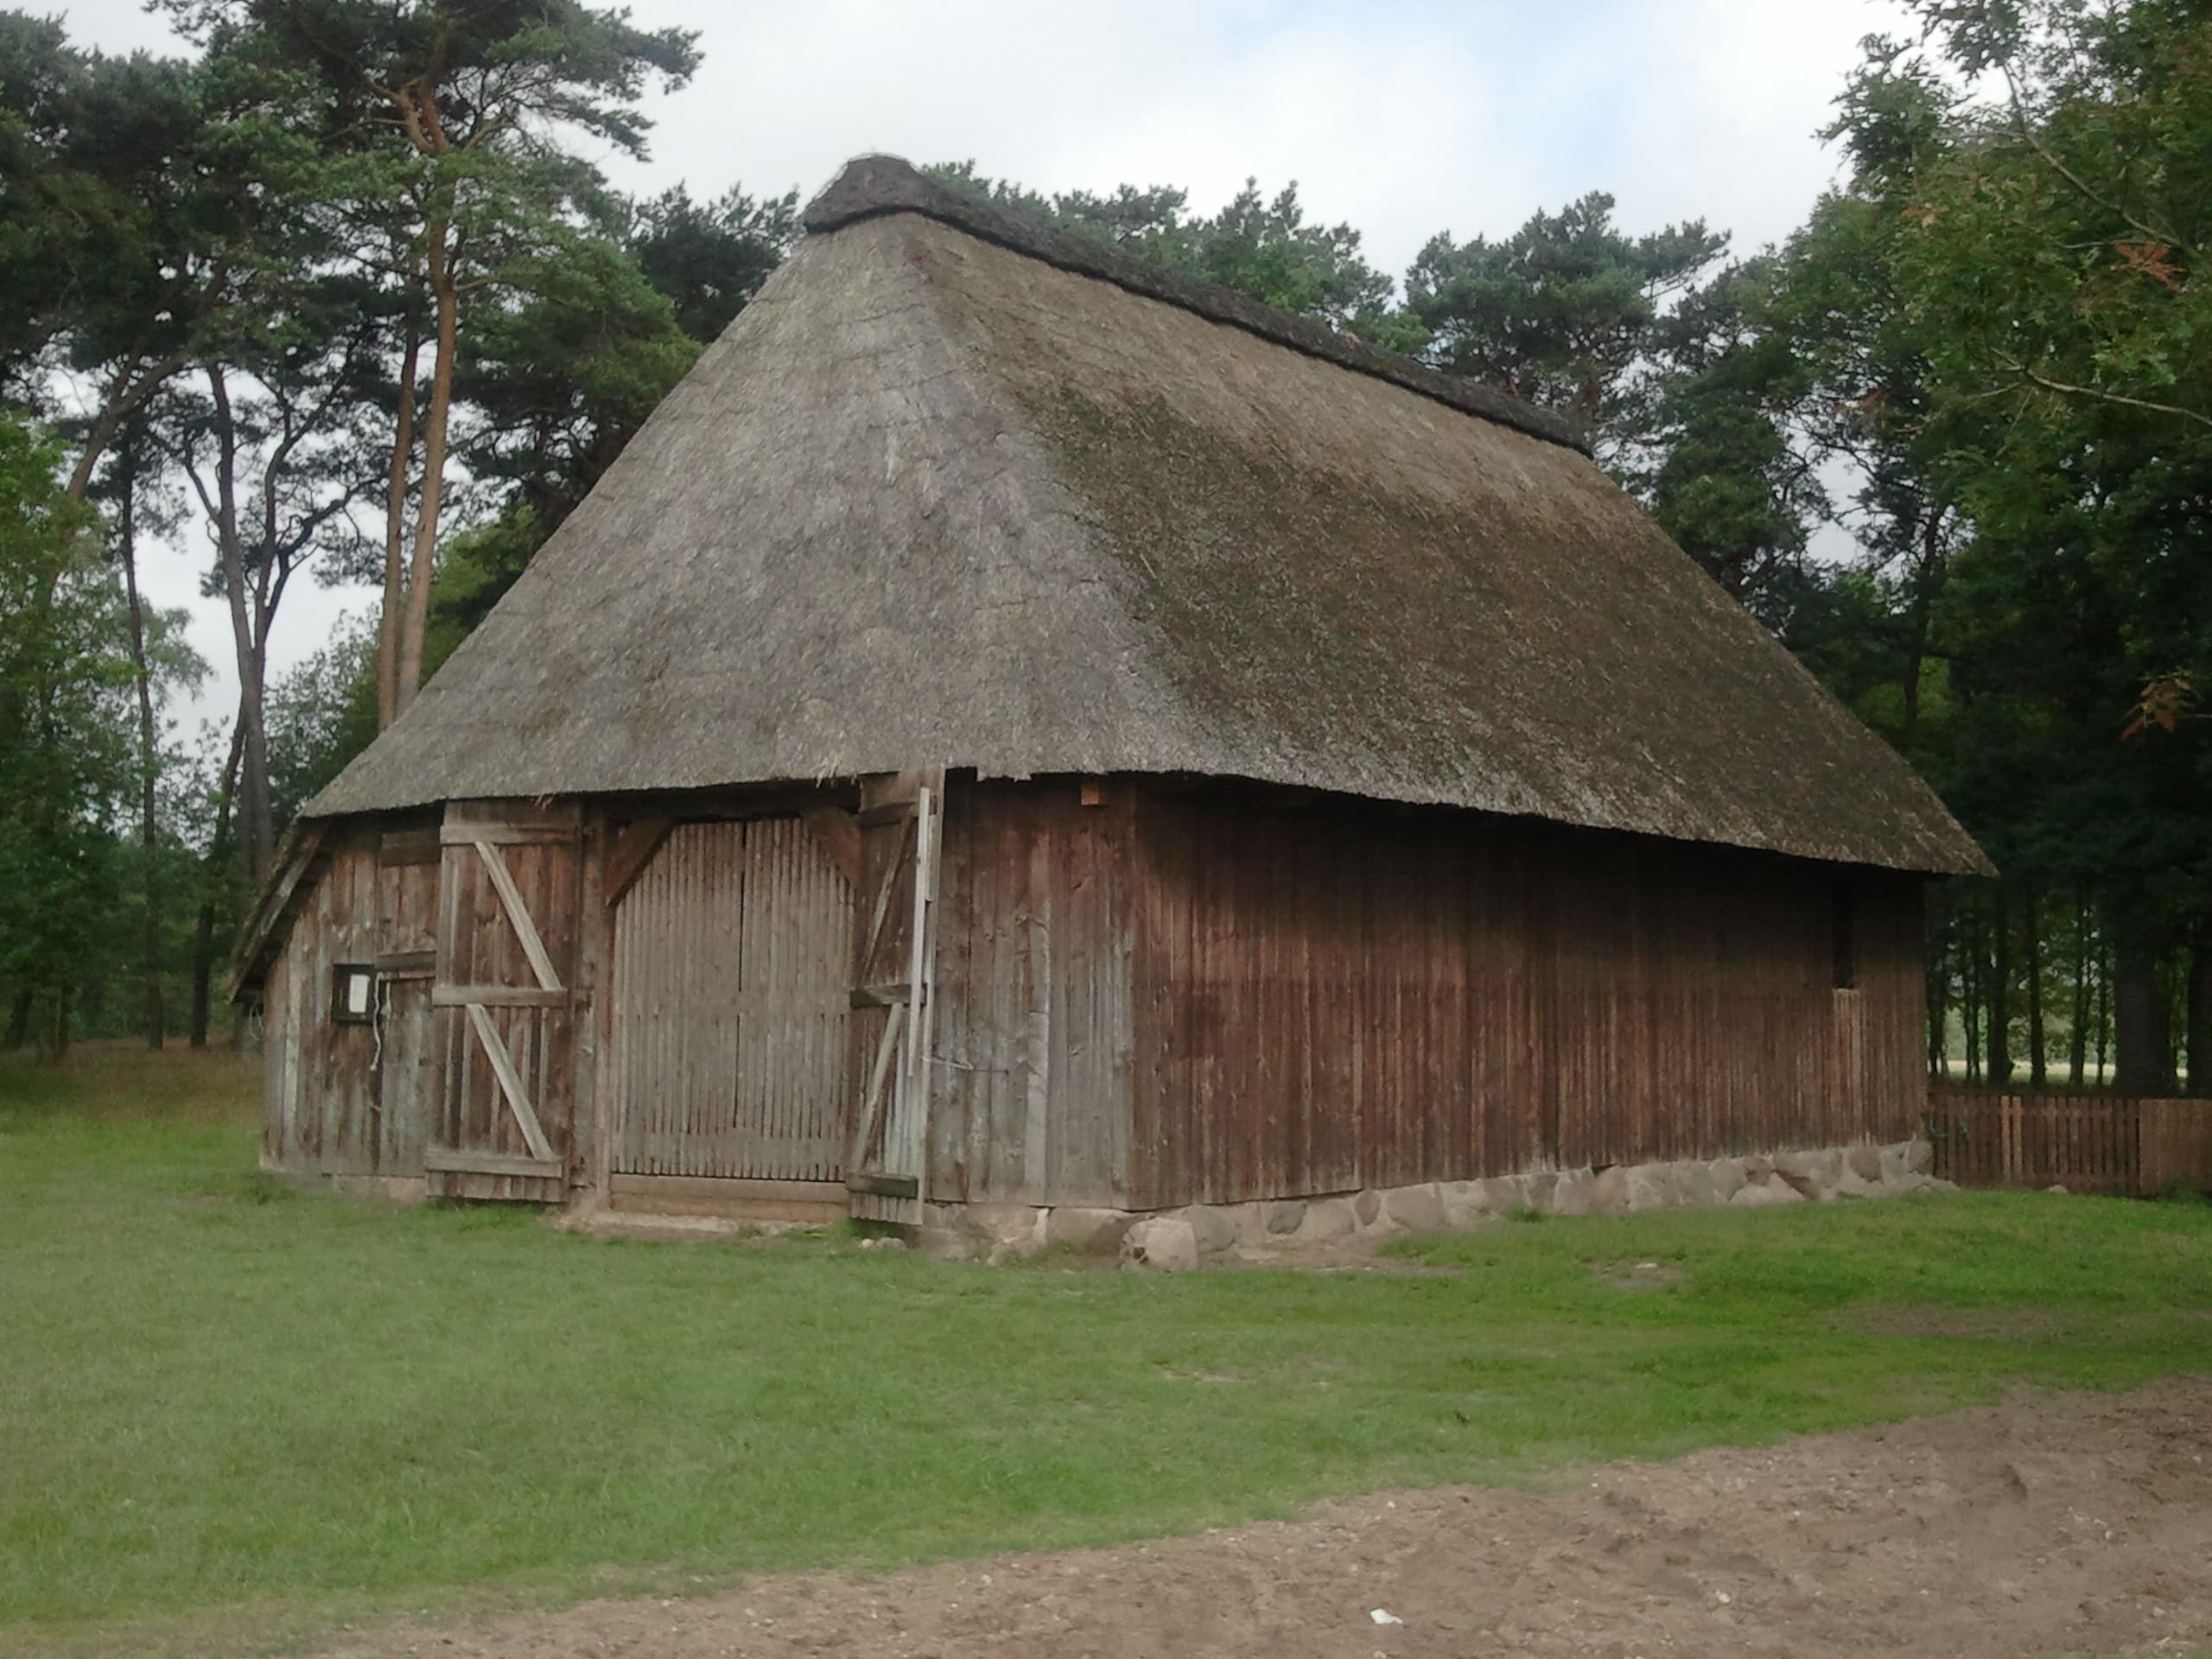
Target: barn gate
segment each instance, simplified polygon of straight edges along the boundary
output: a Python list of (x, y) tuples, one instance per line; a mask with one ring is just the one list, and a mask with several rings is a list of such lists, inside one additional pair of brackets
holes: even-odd
[(509, 802), (456, 802), (448, 806), (440, 832), (439, 917), (430, 997), (441, 1060), (424, 1156), (428, 1188), (435, 1196), (558, 1203), (565, 1198), (573, 1153), (573, 981), (576, 950), (580, 820), (577, 808)]
[(853, 887), (835, 851), (836, 827), (795, 815), (672, 823), (613, 898), (609, 1058), (609, 1194), (617, 1207), (734, 1209), (766, 1219), (843, 1213), (844, 1092)]

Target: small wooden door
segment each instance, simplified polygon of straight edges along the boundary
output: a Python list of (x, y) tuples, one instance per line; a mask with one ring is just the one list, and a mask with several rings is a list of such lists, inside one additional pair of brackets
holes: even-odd
[(864, 781), (861, 808), (861, 904), (856, 909), (853, 964), (853, 1067), (859, 1090), (845, 1167), (852, 1214), (856, 1217), (918, 1225), (927, 1195), (927, 1138), (934, 1009), (937, 885), (943, 821), (943, 772), (939, 770), (898, 774)]
[(440, 906), (432, 1001), (439, 1057), (439, 1091), (423, 1160), (430, 1190), (446, 1196), (557, 1203), (565, 1198), (572, 1122), (572, 980), (577, 931), (579, 821), (574, 807), (545, 808), (517, 802), (456, 802), (448, 806), (441, 831)]
[(612, 1169), (616, 1173), (828, 1183), (841, 1179), (852, 886), (815, 826), (797, 817), (674, 824), (615, 906), (610, 1071), (613, 1090)]

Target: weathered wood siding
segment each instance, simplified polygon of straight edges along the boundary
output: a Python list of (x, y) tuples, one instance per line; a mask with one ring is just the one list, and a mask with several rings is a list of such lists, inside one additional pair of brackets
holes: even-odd
[[(264, 1159), (288, 1173), (412, 1178), (422, 1175), (425, 1105), (433, 1087), (426, 976), (435, 925), (437, 878), (434, 842), (429, 862), (413, 850), (429, 828), (425, 821), (359, 822), (327, 836), (316, 867), (302, 883), (283, 950), (272, 963), (264, 994)], [(376, 1019), (372, 1024), (338, 1023), (333, 1017), (334, 973), (340, 963), (373, 966), (378, 972)]]
[(1935, 1173), (1963, 1185), (2043, 1189), (2056, 1184), (2071, 1192), (2149, 1197), (2163, 1194), (2177, 1185), (2191, 1191), (2212, 1192), (2212, 1099), (2120, 1097), (2094, 1091), (2010, 1092), (1955, 1087), (1930, 1087), (1928, 1096), (1928, 1128), (1935, 1149)]
[[(1135, 1072), (1129, 1201), (1142, 1207), (1327, 1192), (1513, 1172), (1536, 1164), (1623, 1163), (1912, 1134), (1920, 1103), (1921, 900), (1915, 879), (1858, 872), (1840, 899), (1834, 868), (1721, 849), (1471, 815), (1225, 788), (1186, 791), (1147, 785), (1136, 798)], [(1840, 925), (1848, 929), (1848, 988), (1838, 988)]]
[(612, 982), (613, 1173), (826, 1182), (842, 1176), (852, 887), (814, 831), (797, 817), (677, 824), (616, 906)]
[(1120, 781), (1086, 786), (1070, 779), (1019, 783), (956, 779), (948, 792), (940, 879), (929, 1197), (938, 1201), (1121, 1204), (1130, 1197), (1133, 790)]

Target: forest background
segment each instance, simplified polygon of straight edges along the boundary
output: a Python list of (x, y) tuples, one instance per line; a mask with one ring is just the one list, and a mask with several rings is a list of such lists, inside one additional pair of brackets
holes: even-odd
[[(697, 37), (570, 0), (159, 0), (186, 54), (116, 55), (82, 48), (59, 21), (0, 11), (0, 1042), (58, 1053), (83, 1035), (220, 1041), (229, 938), (289, 817), (413, 697), (798, 239), (797, 196), (620, 194), (599, 158), (644, 153), (646, 95), (683, 85), (700, 64)], [(1601, 192), (1531, 215), (1510, 237), (1433, 238), (1399, 279), (1370, 263), (1356, 227), (1310, 220), (1295, 187), (1249, 187), (1211, 213), (1172, 184), (1044, 195), (959, 162), (932, 169), (950, 182), (1560, 410), (1688, 552), (1927, 776), (2004, 872), (1937, 888), (1929, 921), (1928, 1052), (1931, 1071), (2157, 1092), (2212, 1079), (2212, 769), (2200, 709), (2212, 597), (2212, 9), (2196, 0), (1914, 0), (1908, 30), (1869, 38), (1833, 106), (1840, 180), (1777, 245), (1742, 250), (1703, 221), (1631, 228)], [(208, 549), (203, 588), (227, 613), (237, 706), (207, 726), (181, 717), (207, 677), (175, 613), (147, 600), (141, 565), (179, 545)], [(375, 613), (283, 673), (270, 668), (287, 600), (313, 583), (365, 584)]]

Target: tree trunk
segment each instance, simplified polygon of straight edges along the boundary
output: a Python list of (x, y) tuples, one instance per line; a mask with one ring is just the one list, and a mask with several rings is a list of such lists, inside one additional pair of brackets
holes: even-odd
[(1900, 686), (1904, 731), (1908, 737), (1916, 730), (1920, 711), (1920, 683), (1926, 659), (1935, 597), (1942, 578), (1942, 531), (1948, 509), (1939, 502), (1928, 502), (1919, 533), (1920, 556), (1912, 582), (1912, 597), (1908, 613), (1906, 647)]
[(2009, 1044), (2009, 995), (2010, 983), (2009, 931), (2005, 894), (2000, 886), (1993, 894), (1989, 979), (1987, 983), (1986, 1074), (1992, 1088), (2006, 1088), (2012, 1080), (2012, 1065)]
[(378, 649), (378, 728), (381, 732), (397, 718), (400, 705), (400, 644), (406, 606), (405, 548), (407, 484), (413, 448), (416, 372), (420, 343), (410, 305), (402, 356), (395, 435), (387, 482), (385, 567)]
[(45, 1054), (48, 1060), (57, 1061), (66, 1057), (72, 1038), (73, 1001), (69, 988), (64, 984), (57, 984), (54, 988), (51, 1015), (46, 1032)]
[(1948, 928), (1936, 928), (1928, 947), (1929, 959), (1925, 979), (1926, 998), (1926, 1071), (1932, 1080), (1944, 1081), (1948, 1016)]
[(18, 988), (13, 999), (4, 1037), (4, 1047), (10, 1052), (20, 1051), (28, 1041), (35, 998), (32, 988), (25, 987)]
[(236, 816), (249, 881), (257, 887), (264, 877), (273, 852), (275, 836), (264, 706), (265, 655), (258, 624), (250, 604), (244, 550), (238, 529), (236, 480), (237, 439), (225, 375), (219, 367), (209, 367), (208, 378), (215, 408), (219, 449), (217, 480), (217, 536), (227, 594), (240, 691), (236, 731), (241, 737)]
[(435, 222), (426, 239), (427, 272), (435, 306), (435, 334), (432, 378), (423, 429), (423, 467), (407, 599), (399, 646), (397, 707), (404, 714), (420, 689), (430, 605), (447, 452), (448, 419), (457, 352), (457, 278), (448, 264), (445, 223)]
[(2212, 1096), (2212, 924), (2200, 920), (2192, 937), (2186, 983), (2184, 1022), (2188, 1093), (2195, 1096)]
[(2111, 993), (2115, 970), (2113, 953), (2103, 947), (2101, 936), (2095, 1001), (2094, 1027), (2096, 1083), (2099, 1087), (2106, 1086), (2109, 1080), (2108, 1065), (2111, 1033)]
[(2091, 1008), (2090, 990), (2092, 909), (2085, 896), (2077, 905), (2076, 933), (2069, 1062), (2069, 1085), (2080, 1088), (2084, 1081)]
[(213, 882), (222, 880), (228, 867), (232, 804), (241, 753), (240, 732), (235, 726), (218, 794), (216, 823), (202, 867), (202, 893), (195, 917), (192, 967), (192, 987), (189, 1046), (203, 1050), (207, 1045), (212, 1014), (212, 979), (214, 964), (215, 905)]
[(143, 857), (143, 887), (144, 914), (141, 944), (147, 1046), (159, 1052), (166, 1038), (162, 977), (163, 902), (156, 805), (159, 759), (143, 601), (136, 574), (135, 506), (143, 436), (135, 426), (126, 436), (120, 455), (122, 490), (118, 545), (124, 577), (130, 630), (130, 646), (137, 692), (140, 777), (140, 838)]
[(1964, 918), (1965, 936), (1961, 958), (1961, 1007), (1966, 1078), (1969, 1084), (1981, 1080), (1980, 1025), (1979, 1015), (1980, 1006), (1981, 944), (1977, 914), (1974, 907), (1967, 906)]
[(2047, 1084), (2047, 1043), (2042, 986), (2043, 957), (2040, 933), (2041, 913), (2037, 889), (2031, 882), (2023, 893), (2030, 1071), (2030, 1087), (2041, 1091)]
[(2133, 928), (2121, 931), (2116, 946), (2113, 1001), (2116, 1057), (2113, 1084), (2121, 1094), (2153, 1097), (2171, 1091), (2171, 1033), (2169, 1004), (2159, 983), (2158, 951), (2152, 939)]

